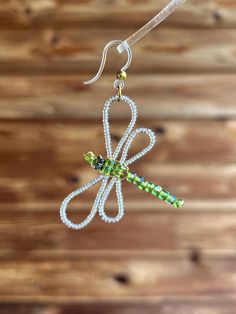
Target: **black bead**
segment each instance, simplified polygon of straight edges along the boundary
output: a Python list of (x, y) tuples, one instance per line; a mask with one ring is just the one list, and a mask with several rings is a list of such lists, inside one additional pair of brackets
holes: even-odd
[(102, 169), (105, 162), (105, 160), (102, 156), (98, 156), (96, 161), (94, 165), (94, 168), (97, 170), (101, 170)]

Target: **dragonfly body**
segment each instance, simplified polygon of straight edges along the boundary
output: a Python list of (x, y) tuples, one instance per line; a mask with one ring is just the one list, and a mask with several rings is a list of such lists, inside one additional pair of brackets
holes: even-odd
[(151, 194), (159, 199), (164, 201), (170, 205), (174, 206), (175, 208), (179, 208), (184, 206), (184, 201), (172, 195), (167, 191), (164, 190), (161, 186), (151, 183), (147, 181), (142, 177), (132, 172), (130, 172), (128, 166), (121, 162), (117, 160), (113, 160), (108, 158), (106, 159), (101, 156), (96, 156), (93, 152), (89, 152), (84, 155), (86, 161), (94, 168), (104, 175), (107, 176), (115, 177), (121, 180), (125, 179), (128, 182), (135, 184), (139, 189), (147, 192)]

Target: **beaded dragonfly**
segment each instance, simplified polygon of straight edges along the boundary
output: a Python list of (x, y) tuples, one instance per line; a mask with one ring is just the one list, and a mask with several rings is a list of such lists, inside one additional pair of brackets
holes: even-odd
[[(78, 230), (83, 228), (90, 223), (96, 214), (98, 212), (102, 220), (108, 223), (115, 223), (121, 220), (124, 214), (124, 209), (122, 189), (122, 181), (125, 180), (134, 184), (141, 190), (148, 192), (157, 198), (164, 201), (178, 209), (184, 205), (184, 201), (172, 195), (161, 187), (147, 181), (143, 178), (129, 171), (129, 166), (137, 160), (147, 154), (154, 146), (156, 142), (155, 134), (152, 130), (145, 128), (138, 128), (133, 131), (137, 117), (137, 110), (135, 102), (126, 96), (121, 96), (119, 99), (118, 96), (113, 96), (106, 101), (103, 112), (103, 121), (105, 141), (107, 155), (107, 159), (101, 156), (97, 156), (93, 153), (89, 152), (84, 155), (85, 159), (90, 165), (102, 174), (80, 188), (74, 191), (67, 196), (62, 203), (60, 210), (61, 221), (70, 228)], [(131, 110), (131, 119), (127, 128), (114, 151), (112, 149), (109, 119), (109, 112), (112, 104), (120, 99), (129, 106)], [(78, 224), (74, 223), (68, 218), (66, 213), (69, 202), (75, 197), (84, 192), (101, 181), (102, 181), (101, 187), (99, 189), (92, 208), (91, 211), (85, 220)], [(149, 137), (150, 141), (149, 145), (132, 157), (127, 159), (129, 149), (135, 138), (139, 134), (145, 134)], [(118, 214), (114, 217), (108, 216), (105, 211), (105, 203), (115, 184), (118, 206)], [(118, 160), (118, 155), (121, 155), (120, 160)]]

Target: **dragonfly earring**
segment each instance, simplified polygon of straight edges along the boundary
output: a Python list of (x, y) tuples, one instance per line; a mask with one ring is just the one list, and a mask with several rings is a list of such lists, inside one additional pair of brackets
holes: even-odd
[[(96, 170), (101, 174), (99, 176), (71, 193), (66, 197), (62, 203), (60, 210), (61, 221), (70, 228), (78, 230), (83, 228), (91, 222), (97, 212), (103, 221), (110, 223), (115, 223), (121, 220), (124, 215), (124, 206), (122, 190), (122, 182), (126, 181), (135, 185), (141, 190), (149, 193), (158, 199), (162, 200), (176, 208), (180, 208), (184, 205), (184, 201), (172, 195), (160, 186), (145, 180), (144, 178), (130, 171), (129, 166), (149, 152), (154, 146), (156, 142), (155, 134), (152, 130), (145, 128), (140, 128), (134, 129), (137, 117), (137, 108), (135, 102), (127, 96), (122, 95), (122, 91), (126, 77), (126, 71), (130, 64), (132, 59), (132, 51), (127, 43), (119, 40), (115, 40), (108, 43), (104, 49), (103, 54), (102, 61), (98, 72), (92, 80), (85, 82), (85, 84), (90, 84), (96, 81), (100, 76), (105, 65), (106, 57), (109, 48), (113, 45), (124, 44), (128, 54), (128, 60), (125, 66), (117, 74), (117, 78), (114, 83), (116, 94), (107, 100), (104, 106), (103, 113), (103, 122), (106, 152), (107, 156), (105, 157), (95, 155), (92, 151), (84, 154), (85, 160)], [(131, 111), (131, 119), (127, 128), (114, 151), (112, 149), (111, 137), (110, 132), (109, 113), (110, 109), (113, 104), (117, 104), (121, 101), (128, 105)], [(68, 205), (72, 199), (99, 183), (101, 181), (101, 185), (96, 196), (91, 210), (88, 216), (80, 223), (75, 223), (70, 220), (67, 215), (67, 209)], [(148, 137), (150, 141), (149, 145), (133, 156), (128, 158), (128, 152), (133, 142), (138, 134), (142, 134)], [(118, 212), (116, 216), (112, 217), (107, 215), (105, 209), (105, 204), (110, 193), (115, 186), (116, 190), (118, 207)]]

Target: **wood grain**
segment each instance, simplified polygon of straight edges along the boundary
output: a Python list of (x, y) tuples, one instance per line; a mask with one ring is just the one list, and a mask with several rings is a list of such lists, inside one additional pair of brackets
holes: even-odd
[[(142, 75), (130, 75), (127, 80), (125, 89), (123, 93), (128, 95), (134, 99), (137, 103), (140, 117), (145, 118), (161, 119), (165, 118), (184, 119), (230, 118), (231, 119), (236, 117), (236, 106), (235, 102), (236, 96), (236, 76), (233, 74), (221, 74), (217, 75), (205, 74), (175, 74), (157, 74), (153, 75), (147, 74)], [(87, 86), (83, 85), (84, 80), (88, 79), (91, 74), (85, 74), (83, 75), (77, 75), (59, 76), (53, 75), (31, 76), (9, 76), (4, 75), (0, 76), (0, 118), (5, 119), (18, 119), (79, 118), (100, 119), (102, 107), (105, 100), (115, 93), (113, 87), (114, 75), (105, 75), (93, 85)], [(114, 118), (127, 118), (127, 111), (123, 110), (116, 110)]]
[[(138, 211), (136, 207), (132, 206), (126, 201), (126, 214), (122, 221), (117, 224), (106, 224), (97, 216), (87, 228), (78, 232), (71, 230), (61, 223), (59, 215), (59, 202), (56, 206), (45, 208), (41, 207), (18, 209), (1, 205), (0, 219), (1, 217), (0, 234), (1, 239), (0, 248), (0, 257), (16, 260), (22, 256), (33, 257), (54, 256), (52, 257), (81, 256), (86, 251), (98, 256), (106, 256), (111, 252), (118, 254), (123, 253), (147, 254), (154, 253), (171, 255), (182, 253), (192, 258), (201, 258), (202, 253), (216, 252), (223, 257), (226, 252), (235, 253), (236, 237), (236, 208), (221, 207), (219, 211), (209, 209), (206, 204), (202, 209), (189, 210), (188, 203), (183, 210), (172, 210), (164, 205), (150, 209), (148, 203)], [(88, 214), (91, 208), (91, 204), (77, 204), (76, 208), (67, 215), (75, 222), (81, 222)], [(114, 215), (112, 211), (107, 211), (110, 215)]]
[(185, 313), (192, 314), (196, 314), (196, 310), (206, 314), (235, 314), (235, 301), (226, 297), (222, 297), (220, 301), (217, 297), (211, 297), (204, 300), (200, 297), (198, 298), (177, 299), (171, 298), (163, 298), (159, 301), (143, 302), (145, 303), (135, 302), (125, 302), (121, 304), (117, 302), (112, 303), (108, 302), (107, 303), (101, 302), (93, 304), (84, 303), (86, 304), (58, 305), (48, 305), (36, 304), (34, 305), (25, 303), (25, 304), (18, 303), (16, 304), (2, 304), (1, 307), (5, 314), (13, 313), (18, 314), (23, 314), (27, 313), (34, 314), (77, 314), (78, 312), (81, 314), (118, 314), (116, 313), (125, 314), (135, 313), (140, 314), (171, 314), (169, 313), (181, 314)]
[[(201, 296), (210, 295), (215, 296), (234, 295), (236, 287), (235, 282), (236, 278), (235, 257), (230, 255), (222, 257), (202, 256), (200, 263), (194, 263), (185, 257), (177, 256), (170, 258), (142, 255), (138, 256), (93, 257), (64, 258), (44, 258), (9, 260), (1, 260), (0, 265), (0, 271), (2, 286), (0, 293), (0, 301), (51, 301), (67, 302), (78, 301), (95, 301), (140, 300), (138, 299), (148, 300), (164, 296), (174, 296), (184, 297), (195, 295)], [(121, 276), (126, 279), (120, 280)]]
[[(236, 0), (189, 0), (159, 28), (133, 47), (134, 58), (124, 93), (137, 100), (140, 116), (137, 126), (150, 127), (157, 133), (158, 144), (154, 151), (131, 167), (134, 171), (186, 200), (186, 206), (178, 211), (127, 183), (123, 183), (126, 214), (120, 224), (106, 225), (97, 216), (88, 228), (78, 233), (68, 229), (60, 222), (59, 209), (62, 200), (70, 192), (96, 176), (96, 172), (83, 161), (83, 153), (92, 150), (96, 153), (105, 155), (101, 115), (104, 101), (114, 93), (113, 84), (117, 70), (126, 62), (126, 55), (119, 56), (114, 48), (109, 54), (104, 74), (96, 84), (84, 86), (82, 82), (94, 75), (98, 68), (104, 44), (115, 38), (124, 39), (129, 36), (160, 10), (167, 1), (105, 0), (12, 0), (0, 2), (0, 226), (0, 312), (6, 314), (102, 314), (145, 314), (234, 314), (236, 286), (236, 193), (236, 103)], [(97, 193), (96, 187), (72, 203), (69, 209), (69, 218), (80, 222), (87, 214)], [(121, 104), (112, 110), (112, 141), (117, 144), (129, 121), (129, 112)], [(140, 137), (131, 149), (130, 156), (140, 150), (146, 142)], [(111, 214), (117, 204), (113, 193), (107, 204)]]
[[(86, 165), (82, 166), (69, 164), (59, 165), (56, 167), (49, 162), (47, 166), (42, 165), (47, 162), (43, 157), (41, 162), (36, 160), (31, 166), (21, 163), (13, 165), (1, 166), (4, 172), (8, 171), (8, 174), (2, 174), (0, 181), (1, 190), (0, 194), (1, 198), (1, 203), (24, 206), (29, 205), (34, 209), (36, 203), (44, 207), (50, 205), (59, 204), (66, 195), (96, 177), (96, 173)], [(230, 203), (235, 207), (235, 188), (236, 184), (235, 165), (230, 165), (222, 166), (218, 164), (210, 165), (197, 165), (189, 164), (187, 167), (182, 164), (160, 164), (152, 163), (147, 166), (148, 158), (145, 165), (140, 163), (131, 169), (138, 172), (151, 182), (158, 184), (180, 198), (184, 198), (190, 207), (195, 207), (195, 203), (200, 202), (203, 208), (206, 201), (217, 208), (221, 208)], [(143, 201), (152, 207), (159, 206), (165, 207), (165, 204), (160, 203), (152, 196), (138, 190), (138, 188), (132, 184), (124, 183), (124, 193), (127, 205), (131, 203), (133, 207), (139, 209), (144, 207)], [(80, 201), (84, 202), (88, 206), (88, 201), (94, 199), (97, 192), (98, 185), (88, 192), (80, 196)], [(14, 175), (13, 171), (18, 171)]]
[[(37, 160), (38, 166), (42, 165), (46, 161), (48, 165), (52, 166), (64, 163), (73, 166), (77, 163), (78, 167), (85, 164), (83, 157), (83, 153), (91, 150), (98, 154), (105, 154), (105, 150), (103, 128), (101, 121), (75, 120), (59, 120), (55, 121), (51, 120), (29, 120), (25, 121), (1, 121), (0, 128), (0, 139), (1, 143), (0, 150), (2, 163), (12, 164), (21, 162), (21, 168), (24, 164), (29, 166), (33, 162)], [(182, 120), (178, 121), (168, 120), (145, 120), (139, 119), (137, 123), (136, 127), (147, 127), (151, 129), (155, 132), (158, 142), (148, 157), (150, 162), (199, 162), (199, 161), (213, 163), (235, 162), (236, 146), (235, 142), (236, 126), (235, 120), (225, 120), (213, 121), (209, 120), (201, 121)], [(118, 142), (128, 125), (130, 112), (126, 105), (119, 103), (119, 110), (123, 109), (127, 117), (125, 121), (117, 120), (113, 120), (113, 110), (111, 110), (111, 134), (114, 147)], [(149, 143), (145, 135), (139, 135), (134, 141), (130, 151), (130, 156), (139, 151)]]
[[(135, 29), (126, 29), (121, 31), (120, 29), (81, 29), (78, 31), (74, 29), (60, 30), (56, 30), (52, 28), (48, 28), (43, 30), (0, 30), (0, 69), (1, 73), (23, 73), (27, 74), (32, 73), (44, 74), (55, 73), (62, 74), (84, 73), (94, 75), (97, 71), (100, 61), (100, 54), (106, 43), (115, 38), (125, 38), (134, 32)], [(204, 73), (215, 72), (235, 73), (236, 67), (236, 34), (234, 30), (226, 29), (208, 29), (203, 30), (195, 29), (161, 29), (157, 32), (153, 32), (143, 39), (142, 45), (136, 45), (133, 50), (134, 56), (131, 73), (171, 73), (191, 73), (194, 71)], [(112, 73), (116, 73), (125, 61), (126, 57), (122, 56), (118, 56), (114, 49), (112, 54), (109, 54), (109, 66), (106, 67), (106, 72)]]
[[(157, 2), (153, 0), (146, 1), (120, 0), (109, 2), (105, 0), (99, 0), (93, 1), (89, 0), (77, 1), (69, 0), (65, 1), (57, 0), (33, 1), (35, 0), (16, 0), (0, 4), (1, 27), (13, 26), (22, 27), (45, 27), (45, 25), (52, 25), (57, 27), (80, 26), (84, 26), (91, 27), (91, 22), (94, 25), (114, 27), (140, 26), (145, 23), (151, 18), (167, 4), (167, 0), (160, 0)], [(200, 27), (235, 27), (236, 15), (236, 6), (234, 0), (189, 0), (176, 11), (165, 23), (166, 25)]]
[(207, 314), (235, 314), (236, 301), (229, 297), (220, 297), (222, 298), (208, 296), (206, 297), (193, 297), (177, 298), (163, 297), (158, 300), (147, 302), (116, 302), (107, 302), (84, 303), (80, 302), (71, 304), (40, 304), (16, 303), (14, 304), (4, 303), (0, 305), (4, 314), (23, 314), (27, 313), (34, 314), (90, 314), (128, 314), (132, 313), (141, 314), (169, 314), (173, 313), (178, 314), (196, 314), (196, 312)]

